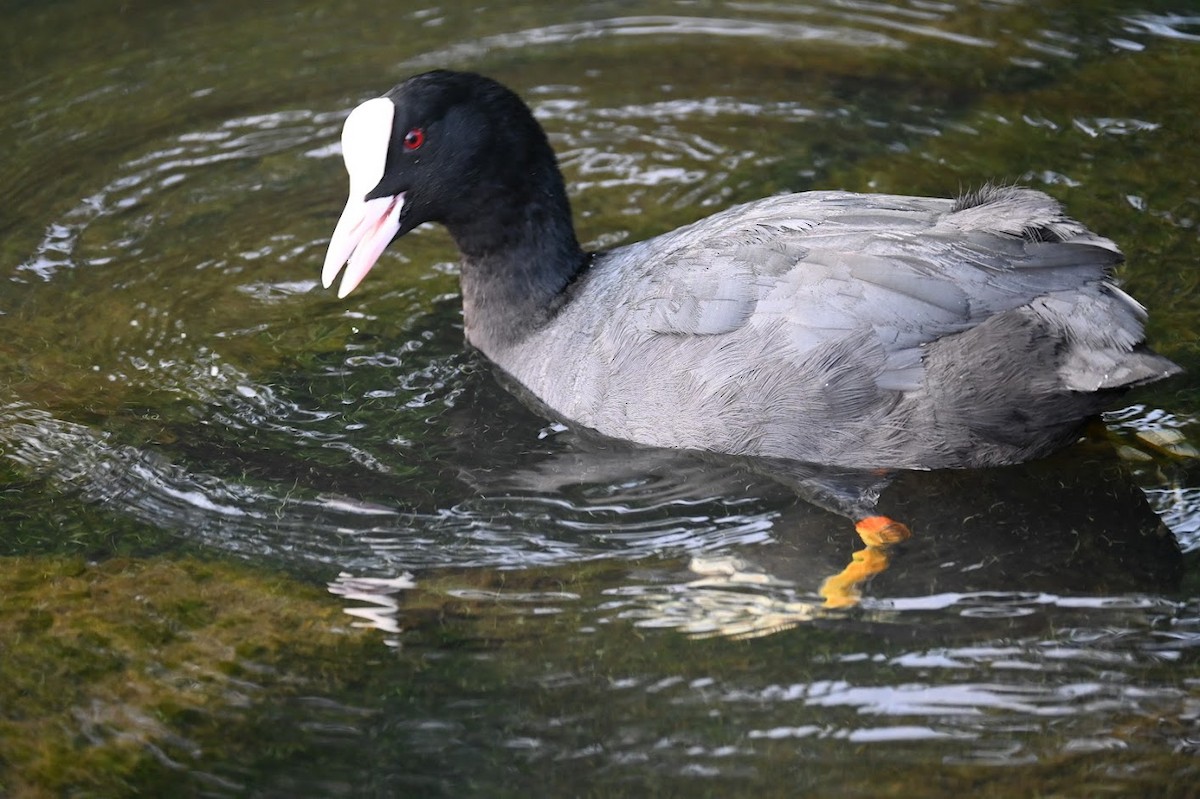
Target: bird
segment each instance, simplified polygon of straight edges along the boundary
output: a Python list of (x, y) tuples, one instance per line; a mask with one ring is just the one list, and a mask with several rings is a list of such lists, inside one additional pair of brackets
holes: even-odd
[(391, 242), (427, 221), (444, 225), (458, 249), (465, 339), (553, 414), (574, 425), (636, 444), (748, 458), (870, 470), (976, 468), (1016, 463), (1046, 455), (1076, 438), (1082, 426), (1124, 390), (1169, 377), (1181, 369), (1145, 343), (1146, 309), (1116, 285), (1113, 269), (1124, 259), (1117, 245), (1069, 217), (1056, 199), (1028, 187), (989, 184), (951, 199), (822, 190), (776, 195), (732, 207), (653, 238), (597, 252), (584, 251), (576, 235), (566, 185), (545, 130), (518, 94), (491, 78), (468, 72), (437, 70), (418, 74), (352, 110), (344, 124), (341, 141), (350, 194), (330, 240), (321, 278), (327, 289), (341, 272), (340, 299), (356, 288)]

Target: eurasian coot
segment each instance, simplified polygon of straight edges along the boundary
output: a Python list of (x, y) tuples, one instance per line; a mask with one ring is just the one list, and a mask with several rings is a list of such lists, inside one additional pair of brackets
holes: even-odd
[(348, 261), (338, 296), (355, 288), (391, 241), (425, 222), (443, 223), (460, 249), (466, 339), (559, 415), (601, 433), (647, 445), (856, 467), (943, 468), (1005, 464), (1039, 456), (1071, 440), (1082, 423), (1125, 388), (1168, 377), (1179, 368), (1143, 345), (1144, 308), (1111, 282), (1119, 248), (1064, 214), (1058, 203), (1043, 193), (1019, 187), (988, 187), (955, 200), (826, 191), (775, 196), (731, 208), (653, 239), (601, 252), (586, 253), (577, 242), (564, 183), (545, 132), (516, 93), (477, 74), (436, 71), (415, 76), (351, 112), (341, 137), (351, 193), (329, 247), (322, 279), (327, 288)]

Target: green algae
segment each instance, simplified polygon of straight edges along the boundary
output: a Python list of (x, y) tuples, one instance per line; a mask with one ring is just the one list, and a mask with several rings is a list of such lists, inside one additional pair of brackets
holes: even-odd
[[(1013, 732), (1039, 760), (1019, 769), (954, 761), (970, 750), (970, 741), (852, 743), (844, 735), (863, 724), (855, 708), (813, 708), (767, 699), (773, 686), (817, 684), (832, 677), (867, 686), (889, 678), (876, 661), (912, 647), (907, 627), (855, 623), (853, 613), (836, 623), (748, 641), (700, 640), (646, 630), (596, 611), (602, 597), (642, 570), (682, 569), (685, 564), (598, 562), (555, 569), (434, 571), (406, 594), (395, 619), (403, 630), (403, 648), (387, 649), (379, 635), (354, 629), (321, 589), (241, 566), (190, 559), (172, 561), (116, 559), (100, 564), (64, 558), (0, 559), (0, 635), (15, 681), (0, 687), (0, 787), (12, 796), (201, 794), (210, 788), (279, 795), (420, 793), (427, 796), (640, 795), (750, 796), (785, 785), (809, 795), (949, 795), (968, 788), (984, 796), (1079, 795), (1102, 787), (1161, 784), (1163, 796), (1196, 773), (1192, 755), (1174, 748), (1188, 736), (1184, 717), (1111, 712), (1095, 722), (1059, 720)], [(353, 745), (336, 746), (301, 728), (313, 719), (288, 703), (320, 701), (352, 708)], [(653, 747), (676, 766), (625, 775), (611, 763)], [(1137, 676), (1145, 684), (1188, 684), (1196, 664), (1162, 663)], [(760, 716), (814, 729), (809, 737), (747, 738)], [(730, 769), (698, 781), (683, 769), (697, 754), (727, 751)], [(1103, 752), (1069, 750), (1071, 734), (1095, 734), (1124, 748)], [(538, 735), (555, 737), (555, 751), (516, 745)], [(955, 685), (954, 673), (910, 676)], [(924, 750), (944, 760), (915, 767)], [(762, 692), (764, 704), (729, 696)], [(937, 647), (936, 635), (920, 645)]]
[[(182, 762), (226, 760), (284, 763), (304, 750), (286, 730), (275, 729), (263, 707), (298, 695), (335, 693), (361, 678), (371, 662), (385, 653), (378, 637), (347, 625), (340, 608), (320, 589), (239, 565), (197, 560), (138, 560), (117, 558), (98, 563), (62, 557), (0, 557), (0, 635), (4, 676), (0, 688), (0, 794), (22, 796), (155, 794), (180, 783)], [(274, 739), (271, 747), (258, 747), (255, 741)]]

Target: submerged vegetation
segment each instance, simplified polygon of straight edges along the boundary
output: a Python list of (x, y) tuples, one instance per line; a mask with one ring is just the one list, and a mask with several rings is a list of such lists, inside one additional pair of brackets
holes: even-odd
[(240, 564), (196, 560), (114, 558), (98, 562), (48, 556), (0, 557), (0, 636), (4, 677), (0, 684), (0, 793), (11, 797), (77, 795), (175, 795), (180, 784), (204, 785), (200, 775), (184, 776), (197, 761), (238, 763), (244, 768), (284, 767), (295, 756), (312, 757), (311, 747), (280, 715), (288, 703), (336, 692), (364, 679), (374, 661), (389, 654), (377, 635), (355, 627), (323, 590)]

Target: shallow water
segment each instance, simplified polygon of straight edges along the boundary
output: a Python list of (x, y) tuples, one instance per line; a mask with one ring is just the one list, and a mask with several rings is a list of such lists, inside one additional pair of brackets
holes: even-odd
[[(1200, 86), (1200, 17), (1184, 3), (705, 2), (402, 6), (383, 4), (106, 4), (78, 1), (10, 6), (4, 26), (0, 174), (0, 596), (0, 794), (177, 795), (951, 795), (1192, 795), (1200, 717), (1200, 470), (1189, 441), (1200, 435), (1197, 136)], [(1124, 285), (1151, 310), (1151, 339), (1189, 374), (1133, 394), (1082, 442), (1043, 462), (987, 472), (899, 475), (882, 491), (881, 508), (914, 528), (872, 580), (821, 593), (830, 577), (869, 561), (846, 521), (802, 502), (751, 467), (593, 440), (530, 411), (463, 342), (453, 251), (443, 231), (422, 228), (391, 247), (366, 283), (344, 302), (318, 286), (319, 263), (345, 194), (337, 134), (350, 107), (431, 66), (473, 69), (499, 78), (525, 95), (558, 148), (583, 239), (595, 248), (636, 240), (763, 194), (820, 187), (946, 195), (996, 179), (1042, 187), (1125, 249)]]

